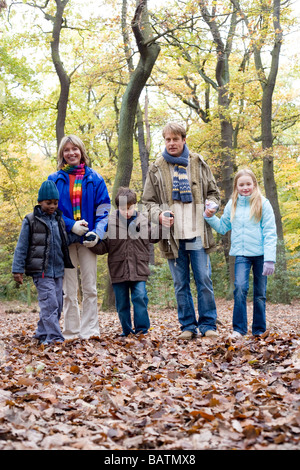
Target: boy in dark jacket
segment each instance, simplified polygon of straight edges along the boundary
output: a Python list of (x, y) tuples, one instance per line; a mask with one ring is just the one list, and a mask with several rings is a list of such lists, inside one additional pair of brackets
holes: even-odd
[(24, 218), (14, 255), (12, 270), (14, 279), (18, 284), (23, 284), (23, 273), (32, 277), (38, 292), (38, 298), (40, 309), (40, 316), (34, 336), (41, 343), (46, 345), (55, 342), (64, 342), (59, 323), (62, 309), (63, 297), (62, 285), (65, 268), (73, 268), (68, 251), (68, 238), (61, 212), (58, 208), (59, 193), (54, 182), (48, 180), (42, 184), (38, 194), (38, 205), (34, 207), (34, 212), (29, 214)]
[[(90, 250), (99, 255), (108, 253), (108, 266), (113, 289), (115, 294), (116, 306), (123, 332), (121, 336), (126, 336), (132, 333), (137, 334), (141, 333), (146, 334), (150, 326), (150, 322), (147, 308), (148, 300), (146, 288), (146, 282), (150, 273), (149, 264), (150, 253), (149, 248), (150, 243), (157, 242), (159, 239), (150, 239), (150, 225), (146, 216), (136, 211), (135, 207), (137, 200), (135, 192), (128, 188), (120, 187), (115, 199), (117, 210), (112, 213), (109, 218), (106, 238)], [(130, 310), (130, 293), (133, 306), (134, 329), (132, 325)]]

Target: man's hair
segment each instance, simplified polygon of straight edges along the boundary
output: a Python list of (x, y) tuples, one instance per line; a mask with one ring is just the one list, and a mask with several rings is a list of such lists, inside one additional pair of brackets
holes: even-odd
[(171, 133), (177, 135), (181, 135), (182, 138), (186, 138), (186, 131), (185, 127), (181, 124), (176, 122), (169, 122), (163, 129), (162, 134), (164, 138), (167, 133)]
[(137, 201), (137, 197), (135, 192), (131, 189), (127, 187), (120, 187), (116, 195), (115, 199), (115, 203), (118, 208), (119, 208), (121, 204), (121, 207), (125, 206), (136, 204)]

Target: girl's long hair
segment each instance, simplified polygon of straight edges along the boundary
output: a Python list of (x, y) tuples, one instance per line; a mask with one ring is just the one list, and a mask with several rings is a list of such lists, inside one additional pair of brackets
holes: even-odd
[(83, 163), (88, 166), (89, 164), (89, 160), (84, 144), (79, 137), (78, 137), (74, 135), (67, 135), (69, 136), (64, 136), (61, 140), (58, 150), (57, 161), (57, 167), (59, 171), (66, 163), (63, 156), (63, 152), (65, 145), (69, 142), (71, 142), (74, 146), (78, 147), (81, 153), (81, 163)]
[(254, 188), (250, 198), (250, 220), (253, 216), (258, 223), (261, 219), (262, 215), (262, 195), (256, 178), (254, 174), (251, 170), (246, 168), (241, 170), (237, 172), (234, 178), (232, 198), (231, 217), (231, 222), (235, 215), (237, 203), (238, 196), (237, 183), (238, 179), (242, 176), (250, 176), (254, 184)]

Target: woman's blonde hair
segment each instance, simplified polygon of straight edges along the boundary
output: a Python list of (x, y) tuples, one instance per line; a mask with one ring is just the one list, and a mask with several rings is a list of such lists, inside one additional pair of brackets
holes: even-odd
[(83, 163), (88, 166), (89, 164), (89, 160), (84, 144), (79, 137), (78, 137), (74, 135), (70, 135), (68, 136), (64, 136), (61, 141), (58, 149), (57, 162), (57, 167), (59, 171), (66, 163), (65, 159), (64, 161), (63, 153), (65, 145), (69, 142), (71, 142), (74, 146), (78, 147), (81, 153), (81, 163)]
[(254, 186), (254, 188), (250, 198), (250, 220), (253, 216), (258, 223), (262, 216), (262, 195), (256, 178), (253, 172), (249, 169), (245, 168), (237, 172), (234, 178), (233, 187), (232, 199), (231, 216), (231, 222), (235, 215), (237, 203), (238, 195), (237, 185), (238, 179), (242, 176), (251, 176)]

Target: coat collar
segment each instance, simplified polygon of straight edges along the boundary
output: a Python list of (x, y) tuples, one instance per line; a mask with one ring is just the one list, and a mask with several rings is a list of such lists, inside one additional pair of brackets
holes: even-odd
[[(33, 210), (34, 216), (41, 217), (45, 215), (46, 215), (42, 210), (40, 205), (38, 203), (34, 208), (34, 212)], [(56, 218), (58, 217), (62, 217), (63, 214), (61, 210), (57, 208), (54, 214)]]
[[(90, 167), (86, 166), (85, 169), (85, 174), (83, 178), (83, 180), (85, 180), (92, 181), (93, 175), (93, 171)], [(59, 179), (64, 179), (66, 183), (67, 182), (69, 181), (69, 178), (68, 174), (61, 169), (57, 172), (58, 178)]]

